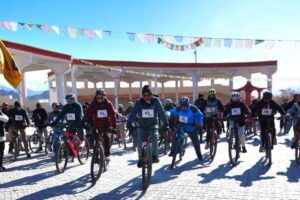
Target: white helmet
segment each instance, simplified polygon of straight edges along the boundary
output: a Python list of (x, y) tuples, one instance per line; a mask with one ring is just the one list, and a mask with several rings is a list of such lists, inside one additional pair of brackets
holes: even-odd
[(240, 93), (238, 92), (232, 92), (231, 96), (230, 97), (231, 100), (240, 100)]

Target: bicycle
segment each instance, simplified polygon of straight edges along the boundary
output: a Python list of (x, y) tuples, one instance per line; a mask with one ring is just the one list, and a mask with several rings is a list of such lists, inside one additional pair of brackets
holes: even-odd
[(56, 156), (55, 160), (57, 171), (60, 173), (64, 172), (67, 166), (68, 160), (69, 155), (72, 156), (72, 161), (76, 156), (80, 164), (85, 164), (88, 159), (89, 155), (89, 145), (88, 141), (85, 137), (81, 142), (80, 138), (76, 135), (76, 133), (78, 129), (75, 129), (75, 133), (74, 134), (67, 130), (66, 131), (64, 136), (60, 142)]
[(64, 132), (62, 127), (53, 127), (53, 130), (51, 130), (49, 135), (46, 140), (45, 149), (45, 153), (48, 154), (48, 153), (53, 151), (56, 155), (57, 154), (59, 145), (64, 135)]
[(53, 145), (54, 130), (50, 130), (49, 135), (45, 140), (45, 154), (49, 154), (48, 153), (53, 151), (52, 145)]
[(19, 136), (18, 130), (14, 130), (13, 133), (13, 147), (14, 151), (13, 156), (13, 161), (16, 161), (18, 156), (19, 156), (21, 150), (24, 149), (22, 146), (20, 135)]
[(240, 151), (241, 153), (239, 138), (238, 130), (239, 130), (238, 124), (235, 120), (234, 122), (233, 120), (234, 126), (231, 130), (229, 134), (228, 146), (229, 158), (232, 165), (236, 166), (238, 164), (238, 160), (240, 157)]
[(177, 155), (178, 153), (179, 155), (179, 160), (181, 161), (183, 156), (184, 156), (187, 145), (187, 135), (182, 129), (183, 125), (180, 125), (177, 129), (174, 136), (174, 140), (172, 146), (172, 160), (170, 168), (172, 169), (174, 168)]
[(43, 130), (40, 128), (36, 127), (36, 129), (33, 134), (29, 137), (29, 147), (31, 151), (31, 152), (36, 153), (38, 153), (40, 151), (45, 140), (43, 136), (40, 136), (43, 134)]
[[(106, 171), (109, 164), (109, 160), (106, 159), (104, 152), (104, 148), (103, 144), (104, 140), (103, 136), (104, 134), (109, 132), (108, 129), (95, 129), (96, 132), (94, 141), (94, 145), (91, 163), (91, 170), (90, 172), (93, 183), (96, 183), (99, 179), (102, 173)], [(116, 133), (116, 131), (112, 131), (115, 133)]]
[[(210, 131), (209, 146), (209, 150), (210, 160), (213, 161), (217, 151), (217, 145), (218, 141), (217, 143), (218, 137), (217, 130), (219, 123), (220, 118), (218, 117), (215, 117), (211, 118), (211, 124), (212, 122)], [(208, 135), (208, 132), (207, 133)]]
[(159, 137), (159, 139), (158, 146), (162, 146), (163, 145), (164, 154), (166, 155), (169, 149), (170, 149), (170, 145), (172, 141), (173, 136), (173, 132), (170, 130), (166, 131), (166, 132), (162, 130), (158, 131), (161, 133)]

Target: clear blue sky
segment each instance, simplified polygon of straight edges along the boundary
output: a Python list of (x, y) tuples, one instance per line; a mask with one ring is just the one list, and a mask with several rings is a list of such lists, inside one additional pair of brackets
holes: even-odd
[[(277, 39), (300, 40), (300, 1), (294, 0), (193, 0), (106, 0), (51, 0), (47, 1), (27, 0), (18, 0), (12, 1), (0, 0), (1, 9), (0, 20), (4, 20), (40, 24), (107, 30), (112, 31), (112, 38), (94, 39), (81, 38), (72, 39), (62, 35), (58, 36), (54, 34), (49, 35), (45, 32), (35, 29), (31, 31), (21, 30), (14, 32), (10, 32), (4, 29), (0, 30), (0, 39), (8, 40), (47, 49), (70, 54), (76, 57), (112, 60), (168, 61), (173, 62), (194, 62), (194, 56), (192, 51), (178, 52), (167, 49), (157, 44), (139, 43), (138, 41), (132, 42), (127, 39), (126, 32), (136, 32), (172, 35), (200, 36), (230, 38)], [(275, 59), (279, 59), (279, 67), (278, 72), (274, 77), (293, 76), (295, 67), (299, 66), (300, 62), (297, 58), (300, 53), (293, 48), (293, 44), (285, 44), (270, 50), (263, 48), (256, 48), (249, 50), (207, 48), (202, 47), (198, 48), (198, 62), (241, 61)], [(275, 83), (275, 87), (283, 87), (283, 85)], [(296, 80), (295, 84), (300, 84)], [(287, 87), (291, 83), (286, 83)]]

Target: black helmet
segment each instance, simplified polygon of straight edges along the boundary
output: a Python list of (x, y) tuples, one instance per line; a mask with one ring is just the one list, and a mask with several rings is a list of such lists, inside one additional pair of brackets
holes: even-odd
[(53, 109), (57, 109), (61, 106), (57, 103), (55, 102), (53, 104), (52, 102), (52, 107)]
[(106, 95), (106, 91), (103, 89), (97, 89), (95, 93), (95, 95)]
[(267, 91), (263, 93), (263, 99), (266, 100), (271, 100), (273, 96), (272, 92), (268, 91)]
[(75, 95), (72, 93), (70, 93), (66, 95), (65, 98), (67, 100), (75, 100)]

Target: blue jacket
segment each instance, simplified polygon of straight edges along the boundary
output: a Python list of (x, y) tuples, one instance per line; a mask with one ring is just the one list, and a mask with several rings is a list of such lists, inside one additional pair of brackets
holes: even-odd
[(151, 128), (157, 125), (158, 123), (158, 118), (163, 121), (164, 125), (168, 127), (168, 121), (163, 107), (161, 103), (158, 98), (153, 97), (151, 100), (150, 104), (146, 103), (143, 98), (141, 98), (136, 102), (134, 107), (128, 119), (128, 124), (130, 124), (135, 120), (137, 115), (138, 115), (138, 122), (140, 127), (143, 128)]
[(196, 125), (202, 125), (203, 123), (203, 115), (200, 111), (199, 109), (192, 105), (189, 105), (187, 109), (185, 110), (181, 110), (177, 108), (172, 109), (171, 112), (171, 116), (173, 117), (177, 117), (179, 118), (179, 122), (181, 126), (183, 131), (188, 132), (195, 132), (196, 130)]
[(294, 119), (293, 118), (293, 123), (295, 126), (298, 120), (299, 120), (300, 114), (300, 106), (296, 103), (294, 104), (293, 104), (292, 108), (288, 111), (288, 115), (292, 116)]

